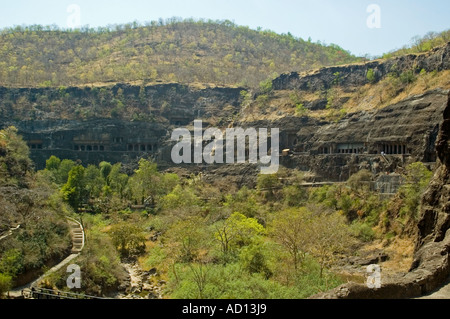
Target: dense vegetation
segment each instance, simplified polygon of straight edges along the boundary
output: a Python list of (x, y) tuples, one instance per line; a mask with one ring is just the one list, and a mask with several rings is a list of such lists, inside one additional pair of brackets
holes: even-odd
[(272, 75), (294, 70), (301, 71), (327, 66), (354, 62), (360, 60), (336, 45), (326, 45), (297, 38), (289, 34), (280, 35), (268, 30), (253, 30), (247, 27), (239, 26), (229, 21), (184, 20), (173, 18), (165, 20), (153, 21), (142, 25), (135, 23), (93, 29), (61, 30), (56, 27), (39, 25), (4, 29), (0, 32), (0, 85), (7, 86), (35, 87), (42, 86), (74, 86), (94, 83), (143, 81), (147, 83), (156, 81), (190, 83), (206, 83), (255, 86)]
[[(0, 295), (12, 287), (17, 280), (32, 270), (45, 270), (48, 261), (61, 259), (70, 247), (70, 238), (65, 216), (74, 216), (82, 221), (87, 233), (87, 246), (76, 262), (83, 271), (82, 292), (101, 295), (116, 291), (125, 275), (120, 263), (134, 259), (144, 270), (157, 269), (157, 280), (163, 285), (165, 298), (304, 298), (342, 283), (344, 279), (334, 270), (340, 258), (375, 240), (388, 243), (395, 237), (410, 236), (418, 217), (421, 196), (432, 175), (422, 163), (410, 164), (404, 173), (404, 184), (395, 197), (383, 200), (369, 186), (375, 176), (364, 170), (352, 176), (346, 184), (311, 188), (301, 187), (304, 177), (302, 172), (282, 169), (278, 174), (258, 176), (256, 188), (239, 187), (225, 180), (206, 184), (201, 175), (182, 178), (175, 174), (160, 172), (154, 162), (142, 158), (133, 174), (126, 174), (122, 164), (102, 163), (85, 167), (76, 162), (52, 156), (43, 171), (34, 172), (26, 144), (11, 126), (0, 133)], [(67, 31), (51, 27), (33, 26), (2, 30), (0, 37), (0, 84), (5, 86), (58, 87), (47, 94), (20, 96), (6, 95), (0, 105), (1, 115), (14, 113), (17, 119), (32, 119), (39, 112), (62, 110), (73, 97), (66, 86), (111, 82), (139, 82), (142, 88), (137, 96), (124, 96), (119, 88), (116, 93), (104, 88), (94, 88), (91, 99), (80, 99), (61, 116), (89, 118), (93, 115), (112, 118), (127, 116), (134, 120), (153, 120), (151, 106), (146, 104), (145, 85), (155, 81), (188, 83), (197, 82), (251, 86), (261, 93), (253, 100), (252, 90), (242, 92), (243, 104), (248, 113), (266, 112), (269, 106), (279, 113), (282, 99), (272, 91), (270, 77), (276, 73), (353, 62), (359, 60), (335, 45), (324, 46), (287, 35), (237, 26), (228, 21), (200, 21), (172, 19), (140, 25), (132, 24), (104, 28)], [(325, 96), (328, 102), (325, 111), (317, 114), (331, 121), (343, 116), (368, 95), (377, 96), (376, 107), (390, 102), (403, 91), (433, 87), (443, 82), (447, 73), (405, 73), (392, 74), (375, 85), (362, 88), (345, 104), (339, 102), (347, 94), (337, 83), (329, 91), (316, 93)], [(289, 92), (283, 101), (288, 110), (298, 116), (312, 115), (305, 105), (318, 97)], [(448, 40), (448, 32), (419, 39), (416, 46), (407, 49), (408, 53), (425, 51)], [(66, 273), (63, 269), (51, 276), (42, 284), (50, 288), (66, 289)], [(369, 72), (366, 77), (370, 83), (374, 75)]]
[[(144, 269), (158, 269), (158, 277), (166, 282), (164, 294), (169, 298), (304, 298), (340, 284), (343, 279), (333, 271), (333, 267), (342, 255), (355, 253), (348, 250), (378, 238), (385, 239), (407, 234), (408, 226), (417, 222), (420, 196), (432, 175), (420, 162), (409, 165), (405, 174), (405, 184), (394, 198), (380, 203), (379, 196), (368, 187), (373, 179), (372, 173), (363, 170), (351, 177), (347, 184), (308, 189), (301, 186), (303, 176), (302, 172), (283, 169), (275, 175), (259, 175), (255, 189), (239, 188), (225, 181), (209, 184), (203, 181), (200, 175), (182, 179), (175, 174), (159, 172), (155, 163), (141, 158), (138, 167), (131, 176), (124, 173), (120, 163), (113, 165), (103, 161), (99, 166), (84, 167), (75, 162), (54, 157), (49, 158), (45, 169), (35, 173), (30, 169), (27, 147), (12, 127), (0, 132), (3, 162), (1, 203), (6, 209), (2, 215), (2, 233), (20, 223), (20, 230), (0, 242), (0, 285), (3, 291), (11, 288), (14, 278), (19, 278), (24, 270), (42, 267), (49, 257), (60, 258), (70, 244), (63, 216), (77, 214), (87, 230), (87, 246), (77, 261), (83, 270), (83, 292), (100, 295), (116, 290), (124, 274), (119, 262), (124, 259), (136, 259)], [(49, 276), (43, 284), (51, 288), (65, 289), (65, 271)], [(8, 169), (18, 169), (14, 174), (20, 179), (12, 179)]]
[(0, 131), (0, 239), (0, 295), (10, 289), (13, 285), (22, 283), (21, 278), (36, 270), (38, 275), (52, 259), (58, 261), (67, 254), (71, 246), (69, 232), (65, 217), (68, 212), (68, 207), (59, 197), (55, 196), (54, 190), (34, 174), (28, 154), (28, 148), (26, 144), (18, 134), (15, 128), (11, 127)]
[[(294, 298), (303, 298), (341, 283), (339, 278), (328, 270), (332, 262), (330, 255), (344, 252), (346, 244), (352, 241), (351, 231), (345, 220), (344, 216), (314, 201), (308, 204), (308, 192), (295, 185), (301, 181), (301, 173), (296, 173), (294, 184), (279, 191), (272, 190), (280, 187), (279, 175), (259, 176), (257, 189), (237, 189), (231, 185), (207, 185), (198, 175), (187, 179), (181, 179), (175, 174), (158, 172), (156, 164), (143, 159), (139, 163), (139, 167), (130, 177), (121, 172), (121, 164), (111, 165), (103, 161), (98, 167), (91, 165), (86, 168), (73, 162), (52, 157), (47, 162), (47, 169), (38, 173), (53, 182), (67, 178), (67, 182), (60, 186), (60, 195), (78, 212), (82, 206), (87, 212), (82, 217), (88, 231), (88, 250), (101, 251), (101, 261), (96, 263), (96, 271), (90, 269), (99, 255), (89, 253), (90, 260), (83, 264), (88, 270), (83, 274), (87, 282), (94, 283), (83, 287), (88, 293), (104, 293), (108, 286), (105, 282), (118, 283), (117, 256), (123, 259), (138, 258), (143, 268), (147, 269), (157, 268), (167, 283), (165, 293), (167, 297), (178, 298)], [(48, 285), (64, 289), (65, 282), (56, 276)]]
[[(70, 160), (62, 160), (53, 156), (48, 161), (45, 169), (31, 175), (40, 188), (48, 191), (47, 200), (34, 196), (29, 210), (18, 209), (3, 217), (6, 223), (21, 223), (21, 232), (1, 242), (0, 270), (2, 282), (9, 282), (26, 265), (40, 266), (45, 256), (58, 254), (67, 242), (57, 238), (66, 234), (64, 224), (55, 211), (69, 215), (75, 214), (82, 220), (87, 232), (87, 246), (77, 261), (83, 270), (82, 292), (101, 295), (115, 290), (121, 283), (123, 271), (120, 265), (121, 260), (136, 260), (144, 270), (158, 269), (158, 280), (164, 280), (164, 296), (170, 298), (304, 298), (342, 283), (342, 278), (332, 270), (343, 255), (356, 253), (350, 250), (377, 239), (389, 240), (396, 236), (408, 236), (409, 226), (417, 222), (420, 197), (432, 174), (420, 163), (410, 164), (405, 173), (405, 184), (394, 198), (383, 201), (369, 187), (373, 177), (371, 173), (363, 170), (351, 177), (346, 184), (307, 189), (301, 186), (304, 179), (302, 172), (282, 169), (275, 175), (259, 175), (256, 188), (238, 188), (225, 180), (212, 184), (205, 182), (200, 175), (182, 179), (176, 174), (159, 172), (156, 163), (141, 158), (138, 168), (130, 175), (125, 174), (120, 163), (113, 165), (103, 161), (99, 166), (90, 165), (86, 167)], [(62, 270), (48, 278), (43, 284), (52, 288), (67, 289), (65, 283), (66, 273)], [(39, 209), (33, 207), (43, 205), (47, 208), (44, 221)], [(12, 137), (26, 152), (26, 147), (17, 135)], [(6, 203), (21, 208), (27, 202)], [(2, 136), (15, 131), (10, 128), (2, 132)], [(36, 244), (42, 254), (36, 257)], [(25, 216), (19, 215), (25, 211), (34, 212)]]
[(400, 56), (410, 54), (416, 54), (426, 52), (431, 50), (436, 47), (446, 44), (450, 41), (450, 30), (448, 30), (438, 33), (434, 32), (430, 32), (425, 35), (421, 37), (417, 36), (412, 39), (410, 46), (406, 45), (400, 49), (384, 54), (382, 58), (390, 58), (396, 56)]
[[(111, 165), (104, 162), (98, 167), (91, 165), (85, 168), (72, 162), (67, 182), (61, 186), (61, 195), (77, 210), (82, 204), (87, 211), (81, 218), (86, 222), (89, 236), (92, 240), (88, 245), (89, 249), (101, 251), (101, 261), (95, 271), (91, 269), (93, 262), (86, 257), (83, 263), (88, 268), (87, 281), (98, 284), (84, 287), (85, 291), (92, 293), (105, 292), (105, 287), (98, 283), (110, 282), (118, 284), (117, 258), (136, 259), (145, 270), (158, 268), (159, 278), (167, 282), (164, 293), (169, 298), (304, 298), (342, 283), (342, 279), (331, 270), (342, 255), (355, 253), (350, 249), (379, 238), (389, 240), (396, 236), (408, 236), (408, 232), (417, 221), (420, 197), (432, 175), (420, 162), (409, 165), (405, 177), (406, 182), (395, 198), (381, 202), (378, 194), (369, 189), (373, 176), (369, 171), (362, 171), (351, 177), (346, 186), (340, 185), (308, 189), (301, 187), (303, 176), (302, 172), (282, 170), (277, 175), (260, 175), (255, 190), (244, 187), (240, 189), (226, 183), (214, 185), (205, 183), (199, 175), (183, 180), (174, 174), (158, 172), (156, 164), (144, 159), (139, 162), (139, 168), (130, 176), (120, 172), (121, 164)], [(54, 180), (66, 175), (67, 168), (56, 165), (59, 161), (54, 157), (49, 160), (47, 169), (40, 173)], [(49, 286), (60, 284), (64, 290), (64, 281), (52, 281)], [(90, 258), (98, 259), (100, 255), (92, 254)]]

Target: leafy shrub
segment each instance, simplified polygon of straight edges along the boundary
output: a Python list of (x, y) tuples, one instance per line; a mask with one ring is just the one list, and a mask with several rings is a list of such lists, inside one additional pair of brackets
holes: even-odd
[(123, 223), (116, 224), (112, 226), (109, 232), (113, 243), (116, 248), (121, 254), (123, 256), (134, 256), (142, 253), (145, 249), (145, 244), (146, 238), (141, 228), (130, 223), (122, 222)]
[(273, 88), (273, 83), (271, 78), (261, 81), (259, 87), (262, 93), (267, 95), (268, 94), (272, 92)]
[[(274, 281), (265, 279), (263, 275), (257, 274), (250, 274), (241, 270), (239, 264), (235, 263), (224, 266), (218, 265), (205, 265), (203, 271), (204, 273), (203, 280), (196, 279), (194, 271), (190, 267), (183, 265), (178, 265), (179, 284), (172, 287), (173, 291), (171, 297), (175, 299), (193, 299), (200, 298), (199, 288), (199, 284), (202, 284), (201, 298), (208, 299), (291, 299), (297, 297), (296, 288), (284, 286)], [(176, 282), (172, 281), (172, 285)]]
[(406, 168), (406, 183), (400, 188), (399, 192), (404, 202), (404, 206), (401, 208), (400, 213), (401, 217), (412, 218), (416, 220), (418, 219), (418, 213), (420, 209), (420, 205), (422, 196), (432, 177), (432, 172), (427, 169), (423, 163), (418, 162), (410, 164)]
[(12, 288), (12, 278), (11, 276), (0, 273), (0, 300), (4, 295), (4, 294)]
[(366, 76), (368, 81), (373, 84), (374, 83), (376, 82), (376, 77), (375, 72), (374, 70), (370, 68), (367, 72), (367, 76)]
[(366, 223), (358, 221), (354, 221), (351, 225), (350, 229), (354, 236), (355, 236), (365, 242), (369, 242), (375, 239), (375, 233), (371, 226)]
[(291, 186), (285, 186), (282, 191), (284, 199), (285, 202), (287, 206), (295, 207), (296, 206), (300, 206), (305, 203), (308, 197), (308, 194), (305, 188), (293, 185), (289, 185)]
[(409, 70), (400, 74), (400, 80), (404, 85), (412, 83), (416, 80), (416, 76), (413, 70)]

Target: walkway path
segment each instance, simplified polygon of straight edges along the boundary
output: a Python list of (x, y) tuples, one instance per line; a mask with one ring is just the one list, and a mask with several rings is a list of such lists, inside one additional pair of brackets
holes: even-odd
[(18, 230), (21, 226), (22, 225), (18, 225), (18, 226), (14, 228), (9, 228), (11, 229), (7, 232), (6, 233), (6, 234), (0, 237), (0, 240), (2, 240), (12, 235), (14, 231)]
[(17, 298), (22, 296), (22, 290), (27, 289), (34, 287), (44, 278), (52, 273), (56, 272), (63, 267), (67, 265), (74, 259), (79, 256), (84, 247), (85, 243), (85, 237), (84, 230), (82, 226), (79, 222), (72, 218), (67, 218), (72, 238), (72, 247), (71, 254), (58, 264), (53, 267), (40, 277), (33, 281), (21, 287), (17, 287), (9, 292), (9, 296), (13, 298)]

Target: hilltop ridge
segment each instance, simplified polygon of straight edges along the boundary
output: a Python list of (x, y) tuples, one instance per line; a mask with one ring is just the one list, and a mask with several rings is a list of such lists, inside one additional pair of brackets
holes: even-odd
[(144, 25), (135, 23), (95, 29), (61, 30), (55, 27), (34, 26), (18, 27), (3, 30), (0, 34), (0, 85), (17, 87), (78, 86), (88, 84), (92, 85), (119, 82), (132, 83), (136, 81), (147, 83), (168, 82), (193, 83), (213, 83), (217, 85), (244, 85), (257, 86), (261, 81), (278, 74), (292, 70), (305, 70), (326, 66), (355, 62), (362, 60), (334, 44), (327, 45), (304, 40), (289, 34), (278, 34), (272, 31), (239, 26), (229, 21), (195, 20), (191, 19), (183, 20), (174, 18), (170, 19), (150, 22)]

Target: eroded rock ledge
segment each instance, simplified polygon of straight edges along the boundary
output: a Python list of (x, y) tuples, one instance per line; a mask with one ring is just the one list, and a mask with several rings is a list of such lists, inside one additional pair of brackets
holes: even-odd
[(434, 176), (422, 200), (421, 216), (418, 225), (418, 236), (416, 243), (414, 258), (410, 271), (403, 276), (387, 278), (382, 277), (382, 286), (378, 289), (370, 289), (367, 285), (352, 283), (345, 284), (331, 291), (313, 296), (312, 299), (393, 299), (414, 298), (427, 294), (440, 287), (450, 275), (450, 260), (449, 256), (450, 248), (450, 99), (444, 112), (444, 118), (436, 145), (438, 161)]
[(399, 73), (409, 70), (419, 73), (422, 69), (428, 72), (446, 70), (450, 69), (450, 62), (449, 58), (450, 52), (450, 42), (445, 45), (434, 49), (424, 54), (411, 54), (386, 60), (378, 60), (365, 63), (323, 68), (307, 75), (301, 75), (296, 72), (281, 75), (273, 81), (273, 88), (276, 90), (292, 90), (294, 89), (306, 91), (315, 91), (323, 89), (329, 89), (333, 84), (336, 79), (336, 74), (339, 74), (339, 84), (343, 86), (358, 86), (368, 84), (367, 73), (369, 69), (373, 70), (376, 83), (392, 72)]

